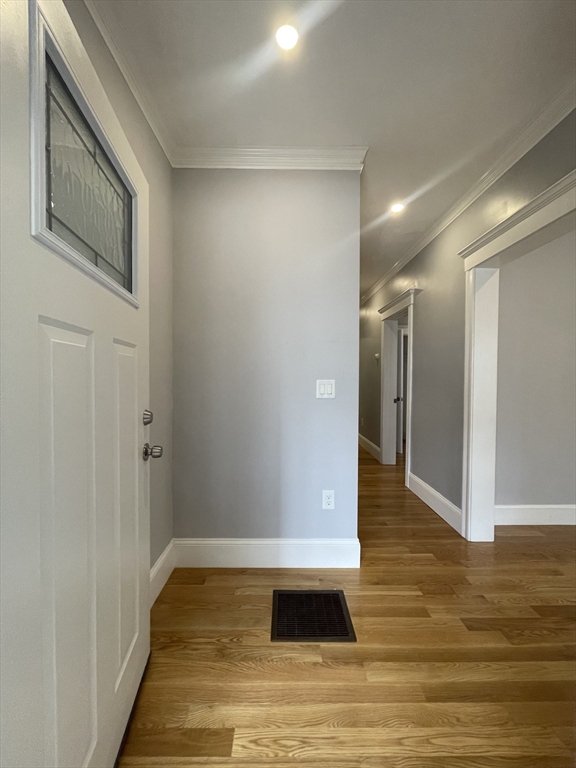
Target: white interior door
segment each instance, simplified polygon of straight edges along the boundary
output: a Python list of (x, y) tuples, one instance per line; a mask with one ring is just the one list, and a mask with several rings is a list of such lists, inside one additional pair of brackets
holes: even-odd
[(396, 432), (396, 452), (403, 455), (404, 447), (404, 380), (405, 376), (404, 363), (404, 338), (405, 332), (401, 327), (398, 331), (397, 350), (397, 388), (396, 403), (397, 409)]
[(398, 341), (398, 321), (394, 319), (385, 319), (382, 324), (382, 348), (381, 352), (382, 374), (381, 432), (381, 464), (396, 464), (396, 454), (397, 406), (396, 399), (397, 395)]
[[(141, 418), (148, 401), (148, 186), (61, 1), (28, 4), (15, 0), (3, 4), (2, 13), (2, 434), (1, 438), (2, 476), (2, 596), (1, 715), (3, 768), (71, 768), (112, 766), (149, 652), (149, 552), (148, 467), (141, 454), (147, 433)], [(31, 198), (36, 200), (34, 185), (44, 183), (38, 172), (31, 183), (30, 121), (42, 121), (44, 116), (29, 112), (30, 73), (33, 92), (45, 28), (54, 37), (137, 192), (133, 230), (137, 268), (137, 298), (130, 299), (94, 275), (94, 269), (71, 262), (31, 236)], [(30, 24), (32, 28), (30, 57), (27, 53)]]

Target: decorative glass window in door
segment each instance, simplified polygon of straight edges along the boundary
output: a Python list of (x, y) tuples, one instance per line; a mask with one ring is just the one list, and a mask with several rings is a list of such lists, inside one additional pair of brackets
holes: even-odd
[(97, 138), (49, 56), (46, 59), (46, 205), (47, 227), (76, 251), (128, 291), (132, 293), (132, 196), (102, 145)]

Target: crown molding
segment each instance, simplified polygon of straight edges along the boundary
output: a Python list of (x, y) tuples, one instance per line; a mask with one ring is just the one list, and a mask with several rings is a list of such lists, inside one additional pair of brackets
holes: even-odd
[(542, 139), (576, 107), (576, 80), (571, 80), (537, 117), (531, 121), (526, 127), (507, 147), (498, 157), (489, 169), (470, 190), (409, 249), (403, 257), (399, 260), (361, 296), (361, 306), (388, 282), (427, 245), (445, 229)]
[(113, 37), (99, 9), (96, 0), (84, 0), (84, 3), (110, 52), (128, 85), (145, 118), (169, 161), (172, 165), (172, 159), (174, 152), (170, 142), (167, 138), (167, 131), (158, 114), (140, 88), (132, 74), (122, 52), (115, 42)]
[(219, 169), (283, 169), (306, 170), (348, 170), (361, 172), (368, 147), (201, 147), (178, 152), (172, 159), (172, 165), (176, 168)]

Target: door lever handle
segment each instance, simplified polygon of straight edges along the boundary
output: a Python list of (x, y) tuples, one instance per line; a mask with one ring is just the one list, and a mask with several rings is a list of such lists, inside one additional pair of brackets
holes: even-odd
[(150, 457), (154, 458), (158, 458), (162, 457), (163, 453), (163, 446), (156, 445), (151, 447), (149, 443), (145, 443), (143, 447), (143, 458), (146, 462)]

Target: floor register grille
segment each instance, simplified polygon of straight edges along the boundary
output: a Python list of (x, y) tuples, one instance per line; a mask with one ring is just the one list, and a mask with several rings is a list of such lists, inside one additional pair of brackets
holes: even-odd
[(274, 590), (273, 601), (271, 640), (279, 642), (356, 642), (356, 638), (343, 590), (304, 590), (296, 591)]

